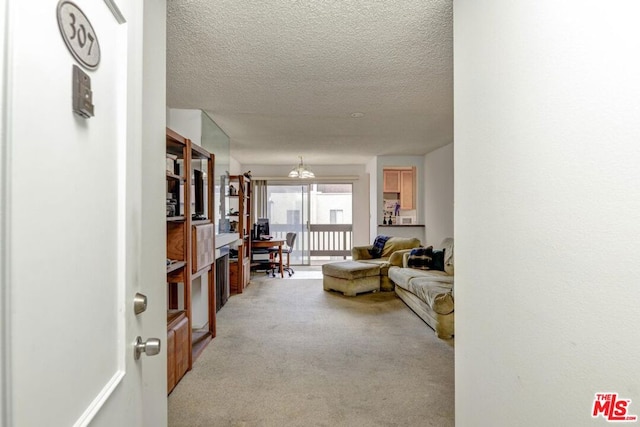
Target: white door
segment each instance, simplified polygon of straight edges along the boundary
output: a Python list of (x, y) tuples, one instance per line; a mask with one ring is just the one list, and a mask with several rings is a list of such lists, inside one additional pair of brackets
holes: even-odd
[[(90, 72), (95, 117), (83, 118), (72, 112), (72, 64), (77, 64), (63, 41), (56, 17), (57, 0), (7, 0), (3, 36), (8, 42), (2, 48), (3, 117), (2, 194), (2, 277), (6, 299), (3, 311), (2, 362), (3, 366), (2, 421), (5, 426), (161, 426), (166, 425), (166, 358), (164, 347), (158, 355), (134, 360), (134, 339), (160, 338), (164, 346), (166, 338), (166, 304), (163, 284), (164, 242), (163, 160), (164, 144), (164, 98), (159, 101), (160, 116), (150, 120), (144, 106), (148, 88), (144, 88), (143, 19), (147, 18), (141, 2), (118, 1), (125, 23), (119, 23), (105, 1), (73, 0), (94, 27), (96, 43), (77, 13), (65, 17), (66, 25), (71, 26), (76, 42), (100, 47), (101, 59), (98, 68)], [(136, 291), (148, 296), (148, 310), (136, 316), (133, 303)], [(159, 83), (154, 87), (164, 95), (164, 72), (146, 81)], [(164, 47), (164, 32), (159, 41)], [(144, 147), (152, 142), (157, 148)]]

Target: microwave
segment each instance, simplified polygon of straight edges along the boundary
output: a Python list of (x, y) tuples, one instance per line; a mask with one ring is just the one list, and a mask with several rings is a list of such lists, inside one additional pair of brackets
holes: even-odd
[(415, 224), (416, 220), (414, 216), (398, 216), (396, 221), (396, 225), (410, 225)]

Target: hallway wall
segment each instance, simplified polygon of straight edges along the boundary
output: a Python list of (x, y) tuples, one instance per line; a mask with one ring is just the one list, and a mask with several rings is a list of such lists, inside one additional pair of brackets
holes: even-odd
[(437, 248), (445, 237), (454, 237), (454, 164), (453, 160), (454, 144), (451, 143), (424, 156), (424, 212), (426, 236), (426, 245), (432, 245)]
[(640, 376), (638, 328), (640, 321), (640, 264), (637, 260), (640, 249), (640, 192), (637, 185), (640, 181), (640, 55), (639, 5), (636, 1), (600, 2), (568, 1), (564, 2), (460, 1), (454, 2), (455, 124), (456, 343), (456, 425), (463, 427), (483, 425), (510, 426), (596, 425), (592, 415), (595, 393), (619, 393), (619, 399), (631, 399), (628, 415), (640, 415)]

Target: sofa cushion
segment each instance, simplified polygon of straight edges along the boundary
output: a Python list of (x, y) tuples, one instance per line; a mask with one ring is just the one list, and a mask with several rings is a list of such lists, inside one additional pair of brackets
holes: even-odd
[[(396, 251), (410, 249), (421, 246), (420, 239), (415, 238), (390, 237), (384, 245), (381, 255), (381, 259), (386, 259), (392, 256)], [(354, 246), (351, 250), (352, 259), (355, 261), (368, 260), (373, 258), (370, 252), (374, 245), (369, 245), (367, 246)]]
[(380, 268), (379, 273), (380, 275), (384, 276), (388, 275), (388, 271), (390, 266), (389, 259), (390, 258), (376, 258), (372, 259), (369, 259), (359, 260), (356, 262), (375, 265), (379, 267)]
[(453, 283), (453, 276), (450, 276), (445, 272), (437, 270), (421, 270), (410, 268), (405, 268), (393, 266), (388, 270), (388, 275), (394, 283), (408, 290), (406, 287), (411, 279), (415, 277), (422, 277), (435, 278), (439, 280), (445, 280)]
[(403, 257), (404, 253), (408, 253), (413, 249), (402, 249), (404, 250), (399, 250), (394, 252), (389, 258), (389, 264), (393, 266), (397, 266), (401, 267), (403, 262)]
[(421, 245), (420, 240), (416, 238), (391, 237), (386, 242), (382, 251), (381, 257), (389, 257), (396, 251), (406, 249), (410, 249), (418, 247)]
[(425, 302), (437, 313), (444, 315), (448, 314), (454, 311), (453, 287), (453, 280), (450, 276), (437, 278), (431, 277), (416, 277), (410, 280), (408, 285), (405, 289), (412, 293)]
[(359, 260), (356, 262), (367, 264), (371, 264), (375, 265), (382, 266), (389, 263), (389, 258), (384, 257), (386, 258), (365, 259)]

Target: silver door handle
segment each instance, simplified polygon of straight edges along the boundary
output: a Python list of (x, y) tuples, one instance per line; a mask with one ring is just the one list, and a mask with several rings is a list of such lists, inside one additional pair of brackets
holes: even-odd
[(144, 353), (148, 356), (152, 356), (156, 355), (160, 352), (161, 348), (161, 343), (160, 339), (154, 338), (150, 338), (146, 341), (143, 342), (141, 337), (138, 336), (134, 345), (134, 356), (135, 360), (139, 359), (142, 353)]

